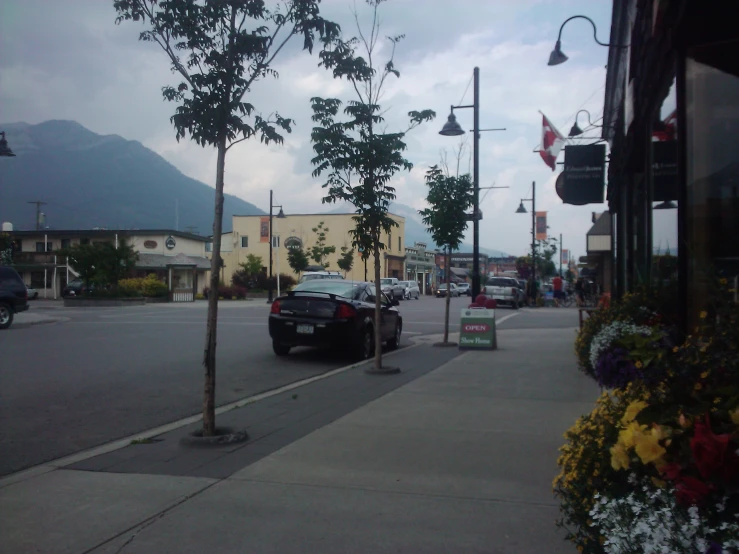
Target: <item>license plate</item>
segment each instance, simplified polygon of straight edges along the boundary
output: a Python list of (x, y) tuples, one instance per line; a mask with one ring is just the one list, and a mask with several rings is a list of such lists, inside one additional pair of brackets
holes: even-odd
[(296, 332), (299, 334), (313, 334), (314, 332), (314, 326), (309, 324), (300, 324), (296, 326)]

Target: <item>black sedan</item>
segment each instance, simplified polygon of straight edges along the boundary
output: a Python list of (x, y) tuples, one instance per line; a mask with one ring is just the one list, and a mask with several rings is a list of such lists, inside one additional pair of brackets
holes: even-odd
[[(301, 346), (323, 347), (348, 350), (354, 358), (362, 360), (371, 357), (374, 352), (375, 304), (375, 283), (341, 280), (312, 280), (300, 284), (285, 295), (273, 300), (269, 319), (269, 331), (275, 355), (286, 356), (292, 347)], [(391, 349), (396, 349), (399, 345), (402, 329), (402, 318), (397, 308), (398, 301), (381, 294), (381, 319), (379, 323), (382, 340)]]

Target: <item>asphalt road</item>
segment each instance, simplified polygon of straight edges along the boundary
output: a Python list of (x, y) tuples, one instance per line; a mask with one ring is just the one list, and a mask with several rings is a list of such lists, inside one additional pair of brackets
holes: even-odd
[[(32, 303), (32, 310), (67, 317), (68, 321), (55, 324), (13, 328), (0, 332), (0, 476), (199, 413), (202, 403), (202, 351), (204, 342), (206, 303), (146, 305), (141, 307), (76, 309), (60, 308), (58, 303), (40, 301)], [(217, 405), (225, 404), (347, 365), (348, 359), (335, 353), (304, 348), (294, 349), (287, 358), (277, 358), (272, 351), (267, 329), (268, 308), (266, 303), (222, 302), (219, 314), (217, 362)], [(428, 297), (400, 303), (404, 321), (403, 347), (414, 337), (443, 333), (444, 300)], [(500, 329), (522, 329), (542, 327), (576, 327), (577, 311), (570, 309), (513, 310), (501, 308), (497, 314)], [(452, 298), (450, 332), (458, 331), (459, 311), (469, 303), (469, 298)]]

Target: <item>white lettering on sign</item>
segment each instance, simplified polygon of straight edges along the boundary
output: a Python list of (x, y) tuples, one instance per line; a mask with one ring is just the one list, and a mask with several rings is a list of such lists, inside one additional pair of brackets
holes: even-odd
[(488, 332), (491, 328), (486, 324), (477, 324), (467, 323), (463, 325), (463, 332), (474, 333), (476, 332), (481, 333)]

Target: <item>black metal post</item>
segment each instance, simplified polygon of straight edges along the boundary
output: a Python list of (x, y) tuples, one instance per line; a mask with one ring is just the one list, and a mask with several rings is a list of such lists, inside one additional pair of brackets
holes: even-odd
[(560, 259), (559, 270), (560, 278), (563, 278), (562, 264), (563, 252), (562, 239), (562, 235), (560, 232), (559, 247), (560, 255)]
[(479, 242), (479, 227), (480, 223), (479, 212), (479, 142), (480, 135), (479, 126), (479, 67), (474, 67), (474, 82), (473, 86), (474, 92), (473, 106), (474, 118), (473, 132), (474, 136), (473, 141), (473, 180), (474, 194), (473, 217), (473, 264), (472, 287), (472, 298), (477, 298), (480, 292)]
[(273, 293), (271, 280), (272, 280), (273, 271), (272, 248), (272, 234), (273, 212), (273, 192), (274, 191), (270, 190), (270, 198), (269, 221), (269, 270), (268, 293), (268, 298), (267, 302), (272, 304), (273, 300)]
[(536, 284), (536, 214), (535, 205), (536, 199), (535, 186), (535, 180), (532, 184), (532, 289), (534, 292), (534, 305), (536, 306), (537, 297), (536, 296), (537, 291)]

